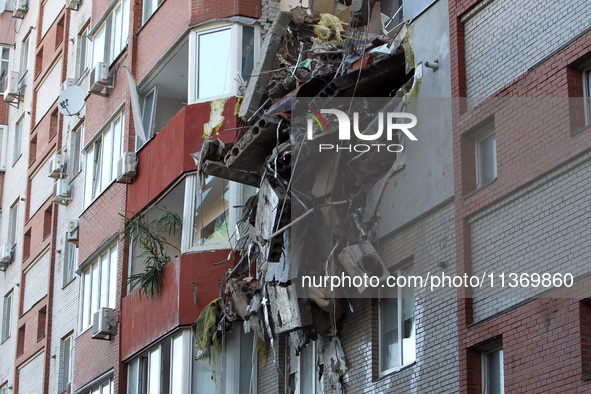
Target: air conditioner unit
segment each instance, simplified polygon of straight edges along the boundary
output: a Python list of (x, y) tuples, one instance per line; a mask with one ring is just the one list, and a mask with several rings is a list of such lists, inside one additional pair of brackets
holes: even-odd
[(113, 319), (114, 316), (113, 309), (105, 307), (101, 307), (98, 311), (94, 313), (93, 318), (92, 339), (109, 339), (115, 334), (115, 330)]
[(28, 10), (28, 0), (16, 0), (15, 3), (15, 9), (13, 13), (13, 18), (23, 19)]
[(137, 158), (135, 152), (126, 152), (118, 161), (117, 170), (117, 174), (116, 181), (120, 183), (131, 183), (136, 176), (137, 172)]
[(8, 265), (12, 259), (12, 255), (11, 250), (12, 250), (11, 246), (7, 243), (0, 245), (0, 263)]
[[(380, 283), (386, 281), (389, 275), (389, 272), (373, 246), (369, 241), (367, 241), (344, 248), (341, 252), (338, 257), (342, 265), (350, 276), (354, 276), (363, 277), (365, 273), (369, 277), (378, 277)], [(361, 294), (367, 289), (364, 285), (356, 287)]]
[(58, 179), (65, 175), (65, 160), (63, 155), (57, 154), (51, 158), (49, 165), (49, 172), (48, 176), (52, 178)]
[(66, 241), (76, 244), (74, 245), (78, 245), (79, 235), (79, 222), (78, 218), (73, 220), (68, 221), (68, 229), (66, 235)]
[(71, 199), (70, 186), (68, 180), (64, 179), (59, 179), (54, 183), (53, 190), (53, 196), (52, 201), (62, 205), (66, 205)]
[(60, 93), (67, 89), (75, 84), (75, 80), (72, 78), (66, 78), (66, 79), (60, 88)]
[(108, 65), (103, 62), (99, 62), (92, 71), (90, 75), (90, 91), (96, 93), (101, 92), (103, 88), (109, 86)]
[(20, 97), (19, 91), (19, 87), (20, 73), (13, 71), (6, 76), (6, 88), (4, 92), (4, 102), (12, 102)]
[(77, 11), (82, 2), (82, 0), (66, 0), (66, 9), (72, 10), (76, 10)]

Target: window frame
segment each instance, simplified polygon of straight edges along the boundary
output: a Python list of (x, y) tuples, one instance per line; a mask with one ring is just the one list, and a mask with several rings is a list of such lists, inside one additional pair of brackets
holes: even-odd
[[(96, 27), (91, 30), (92, 39), (92, 60), (91, 65), (93, 69), (100, 62), (104, 62), (111, 66), (127, 48), (129, 41), (129, 32), (130, 0), (120, 0), (107, 10), (107, 11), (99, 21)], [(121, 39), (119, 40), (120, 49), (115, 46), (117, 38)], [(99, 59), (98, 53), (101, 48), (103, 52)]]
[[(494, 127), (491, 125), (486, 126), (487, 130), (477, 135), (474, 139), (475, 158), (476, 176), (476, 189), (482, 188), (490, 184), (496, 180), (498, 175), (497, 168), (497, 151), (496, 136)], [(482, 168), (483, 155), (482, 150), (483, 152), (483, 141), (487, 139), (492, 136), (494, 139), (494, 151), (492, 156), (493, 160), (492, 166), (494, 175), (491, 180), (483, 181)], [(491, 130), (488, 130), (490, 126)]]
[(14, 166), (18, 160), (23, 154), (23, 150), (22, 145), (23, 145), (24, 123), (24, 112), (17, 120), (15, 123), (14, 129), (13, 152), (13, 157), (12, 166)]
[(502, 345), (498, 345), (489, 350), (482, 350), (481, 355), (482, 389), (482, 394), (489, 394), (488, 387), (490, 380), (488, 372), (488, 366), (490, 362), (489, 357), (492, 353), (500, 352), (500, 359), (501, 363), (500, 368), (500, 374), (501, 384), (500, 386), (501, 390), (501, 394), (505, 394), (504, 377), (504, 354), (503, 350)]
[[(3, 94), (6, 89), (6, 77), (10, 74), (11, 69), (12, 47), (5, 45), (0, 45), (0, 94)], [(8, 59), (3, 59), (3, 54), (4, 50), (8, 50)], [(7, 73), (2, 78), (1, 72), (4, 67)]]
[[(310, 365), (306, 365), (305, 361), (302, 356), (303, 350), (299, 355), (295, 355), (295, 352), (288, 337), (286, 342), (285, 373), (285, 393), (288, 393), (290, 373), (290, 365), (293, 356), (297, 361), (298, 383), (294, 394), (306, 394), (311, 393), (324, 392), (324, 374), (319, 378), (319, 372), (317, 368), (316, 361), (318, 358), (319, 348), (318, 350), (319, 345), (317, 340), (311, 340), (309, 344), (305, 347), (310, 347), (311, 357), (313, 361)], [(310, 392), (307, 387), (302, 387), (302, 371), (304, 367), (313, 368), (312, 374), (314, 378), (312, 380), (313, 386)]]
[(6, 171), (7, 155), (8, 151), (7, 147), (8, 141), (8, 127), (5, 125), (0, 125), (0, 171)]
[[(125, 110), (118, 110), (109, 120), (89, 143), (84, 147), (85, 165), (84, 198), (84, 207), (86, 208), (92, 204), (116, 179), (117, 168), (119, 159), (123, 156), (124, 149), (125, 119)], [(105, 151), (104, 136), (110, 132), (111, 134), (110, 166), (111, 174), (109, 179), (104, 179), (104, 175), (102, 171), (105, 166)], [(97, 172), (97, 160), (100, 164), (100, 172)], [(114, 127), (119, 120), (119, 131)], [(120, 151), (116, 152), (116, 142)], [(115, 137), (119, 137), (117, 143)], [(100, 151), (97, 151), (97, 146)]]
[(19, 210), (18, 207), (20, 198), (17, 198), (9, 208), (9, 225), (7, 238), (7, 242), (12, 250), (14, 249), (17, 244), (18, 218), (18, 214)]
[(75, 275), (78, 259), (78, 247), (74, 243), (67, 241), (67, 231), (65, 237), (63, 271), (63, 276), (62, 289), (66, 287), (76, 278), (76, 273)]
[(153, 96), (153, 99), (150, 111), (150, 117), (148, 121), (149, 125), (143, 124), (144, 128), (144, 132), (146, 133), (147, 141), (143, 141), (137, 133), (135, 139), (135, 151), (138, 151), (144, 146), (156, 135), (155, 130), (155, 121), (158, 97), (158, 85), (157, 85), (150, 89), (144, 94), (140, 96), (141, 103), (142, 123), (145, 123), (146, 98), (151, 95)]
[[(236, 96), (239, 94), (239, 83), (237, 80), (237, 76), (242, 74), (242, 50), (243, 26), (254, 27), (253, 69), (260, 49), (260, 26), (256, 23), (250, 24), (219, 22), (214, 22), (202, 28), (193, 30), (189, 33), (189, 45), (188, 104), (192, 104), (211, 101)], [(213, 96), (209, 96), (199, 97), (199, 38), (203, 35), (219, 32), (230, 29), (231, 34), (230, 39), (230, 57), (229, 74), (228, 78), (230, 85), (227, 92)]]
[(78, 79), (82, 78), (87, 72), (90, 68), (93, 54), (92, 46), (92, 42), (90, 38), (90, 22), (89, 21), (77, 35), (77, 45), (76, 68), (76, 74)]
[[(73, 382), (73, 346), (74, 336), (72, 333), (61, 339), (60, 346), (60, 354), (59, 377), (59, 393), (67, 393), (67, 388), (68, 384)], [(66, 351), (68, 351), (68, 375), (67, 377), (65, 371), (66, 365)], [(68, 343), (68, 347), (66, 350), (66, 343)]]
[[(14, 292), (12, 288), (3, 298), (2, 321), (2, 331), (1, 335), (2, 335), (0, 343), (6, 342), (11, 336), (12, 321), (13, 307), (13, 296)], [(6, 309), (8, 305), (8, 310)]]
[[(93, 315), (103, 307), (117, 308), (117, 288), (119, 244), (116, 242), (103, 249), (99, 255), (83, 268), (81, 273), (80, 296), (80, 324), (81, 334), (93, 326)], [(103, 259), (106, 255), (108, 259), (107, 278), (103, 279), (101, 275), (104, 274)], [(94, 287), (95, 274), (98, 281), (97, 287)], [(106, 294), (106, 300), (105, 304), (102, 303), (103, 294)], [(103, 292), (102, 285), (107, 284), (107, 290)], [(114, 262), (110, 257), (115, 255)]]
[(70, 148), (69, 152), (71, 156), (69, 157), (69, 161), (68, 165), (71, 170), (69, 170), (70, 174), (70, 181), (72, 182), (75, 177), (83, 170), (83, 159), (84, 155), (83, 146), (82, 147), (83, 142), (85, 126), (84, 122), (81, 122), (78, 126), (73, 129), (71, 133)]
[[(416, 289), (413, 288), (413, 313), (414, 319), (413, 328), (414, 332), (413, 357), (408, 362), (404, 362), (403, 339), (404, 322), (403, 317), (403, 304), (404, 300), (402, 287), (396, 287), (397, 313), (397, 321), (398, 341), (397, 349), (399, 357), (399, 364), (386, 369), (383, 368), (383, 354), (382, 347), (384, 339), (383, 316), (384, 297), (378, 300), (378, 370), (380, 378), (408, 367), (416, 362), (416, 352), (417, 348), (416, 341)], [(400, 265), (391, 275), (396, 277), (400, 276), (405, 269), (412, 267), (413, 271), (412, 275), (414, 275), (414, 263)]]
[[(142, 26), (144, 26), (151, 18), (157, 11), (164, 2), (166, 0), (143, 0), (142, 5)], [(148, 4), (151, 3), (152, 7), (153, 7), (149, 15), (146, 15), (146, 4)]]
[(585, 116), (585, 125), (587, 126), (591, 125), (591, 68), (587, 68), (582, 71), (583, 95), (584, 100)]

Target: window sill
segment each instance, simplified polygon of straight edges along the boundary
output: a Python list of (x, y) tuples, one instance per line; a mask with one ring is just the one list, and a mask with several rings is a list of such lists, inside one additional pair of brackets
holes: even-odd
[(4, 339), (2, 341), (0, 344), (1, 345), (2, 345), (7, 342), (10, 338), (10, 335), (8, 336)]
[(63, 290), (71, 284), (76, 278), (76, 276), (74, 276), (71, 280), (66, 283), (62, 285), (62, 290)]
[(577, 130), (571, 131), (571, 137), (575, 137), (587, 131), (591, 130), (591, 123), (589, 124), (588, 124), (582, 128)]
[(399, 372), (415, 365), (416, 363), (416, 359), (415, 361), (396, 367), (390, 369), (379, 373), (379, 379), (385, 378), (395, 373)]
[(80, 85), (81, 83), (84, 79), (89, 73), (89, 67), (86, 67), (85, 69), (80, 75), (76, 81), (76, 85)]
[(16, 160), (13, 161), (12, 166), (13, 167), (14, 167), (22, 156), (22, 152), (16, 159)]
[(495, 183), (498, 178), (499, 177), (495, 177), (494, 179), (487, 183), (483, 185), (476, 188), (476, 189), (462, 197), (463, 200), (467, 199), (476, 194), (480, 191)]
[(224, 243), (222, 244), (207, 246), (191, 247), (188, 249), (184, 251), (182, 251), (182, 254), (191, 254), (198, 253), (215, 251), (220, 250), (227, 250), (232, 249), (232, 245), (229, 243)]

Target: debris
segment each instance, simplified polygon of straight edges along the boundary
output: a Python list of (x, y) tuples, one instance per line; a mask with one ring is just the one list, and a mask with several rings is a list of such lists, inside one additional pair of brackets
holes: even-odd
[(211, 104), (210, 121), (204, 124), (204, 139), (208, 140), (214, 137), (214, 133), (217, 133), (222, 125), (225, 119), (223, 114), (228, 98), (225, 98), (212, 101)]
[(341, 43), (341, 32), (344, 30), (342, 21), (336, 16), (328, 13), (322, 13), (320, 21), (314, 28), (314, 33), (318, 36), (311, 39), (315, 42), (322, 43), (327, 43), (337, 45)]
[(279, 334), (282, 333), (288, 333), (297, 329), (312, 325), (312, 318), (310, 308), (309, 300), (302, 298), (298, 298), (294, 283), (287, 286), (279, 285), (272, 285), (268, 286), (274, 332)]

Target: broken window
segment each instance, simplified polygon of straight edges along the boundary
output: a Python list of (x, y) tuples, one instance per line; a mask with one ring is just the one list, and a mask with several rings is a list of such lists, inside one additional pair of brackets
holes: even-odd
[(230, 199), (230, 182), (221, 178), (217, 178), (210, 176), (205, 179), (205, 184), (202, 189), (198, 192), (196, 197), (193, 221), (193, 236), (192, 243), (193, 247), (212, 247), (216, 245), (224, 244), (228, 243), (230, 230), (228, 226)]
[(192, 70), (191, 74), (193, 82), (190, 82), (190, 102), (196, 102), (226, 97), (238, 94), (240, 86), (240, 79), (248, 80), (253, 69), (259, 43), (259, 35), (258, 26), (244, 26), (240, 24), (233, 24), (206, 30), (193, 32), (190, 39), (195, 50), (195, 62), (191, 64)]
[(323, 371), (324, 367), (317, 341), (313, 341), (300, 352), (300, 354), (296, 354), (295, 347), (291, 345), (289, 339), (286, 344), (286, 394), (324, 393), (323, 382)]
[[(381, 298), (379, 305), (379, 356), (380, 373), (383, 375), (394, 371), (415, 361), (416, 357), (416, 346), (415, 307), (414, 288), (411, 281), (405, 281), (406, 286), (402, 286), (403, 281), (397, 280), (400, 285), (396, 289), (396, 298)], [(414, 274), (414, 269), (412, 264), (397, 271), (394, 276), (408, 278)]]

